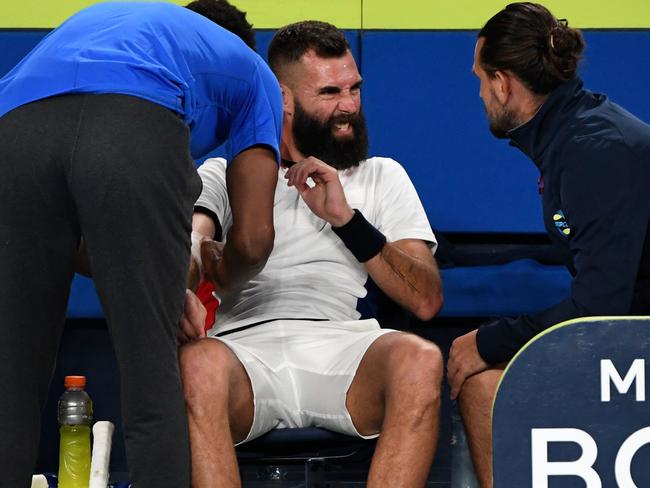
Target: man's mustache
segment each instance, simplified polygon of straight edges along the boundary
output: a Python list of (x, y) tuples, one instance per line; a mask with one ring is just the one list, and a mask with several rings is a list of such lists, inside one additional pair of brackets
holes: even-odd
[(342, 115), (333, 116), (328, 123), (332, 126), (333, 125), (349, 123), (353, 124), (354, 122), (359, 120), (360, 118), (359, 114), (340, 114)]

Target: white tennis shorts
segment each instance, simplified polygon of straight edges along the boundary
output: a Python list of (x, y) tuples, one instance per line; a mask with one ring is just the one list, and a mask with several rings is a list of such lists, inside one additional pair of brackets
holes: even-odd
[(254, 398), (254, 420), (251, 430), (242, 443), (254, 439), (275, 428), (304, 427), (322, 427), (335, 432), (372, 439), (380, 434), (362, 436), (355, 428), (346, 407), (346, 395), (360, 362), (370, 345), (381, 335), (396, 331), (389, 329), (381, 329), (375, 319), (342, 322), (281, 319), (272, 321), (216, 338), (228, 346), (242, 363), (251, 381)]

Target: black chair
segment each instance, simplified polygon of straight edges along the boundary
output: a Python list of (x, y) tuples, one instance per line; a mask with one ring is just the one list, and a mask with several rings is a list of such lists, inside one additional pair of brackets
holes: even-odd
[(275, 429), (261, 437), (243, 445), (237, 447), (237, 455), (245, 487), (268, 486), (323, 488), (334, 482), (353, 481), (365, 481), (376, 441), (343, 435), (319, 428), (300, 428)]

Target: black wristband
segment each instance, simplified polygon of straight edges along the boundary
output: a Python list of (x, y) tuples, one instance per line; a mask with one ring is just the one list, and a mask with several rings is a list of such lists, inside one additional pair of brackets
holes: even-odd
[(363, 263), (369, 260), (378, 254), (382, 249), (386, 242), (386, 237), (370, 223), (369, 223), (358, 209), (354, 209), (354, 215), (350, 221), (341, 227), (332, 227), (333, 231), (343, 242), (358, 261)]

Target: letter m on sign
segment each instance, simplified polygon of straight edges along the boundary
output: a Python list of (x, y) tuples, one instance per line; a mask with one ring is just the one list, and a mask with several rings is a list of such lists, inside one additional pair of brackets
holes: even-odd
[(601, 367), (601, 402), (609, 402), (611, 399), (610, 387), (612, 382), (620, 394), (626, 394), (634, 381), (636, 384), (636, 402), (645, 402), (645, 359), (635, 359), (623, 379), (610, 359), (602, 359), (600, 363)]

